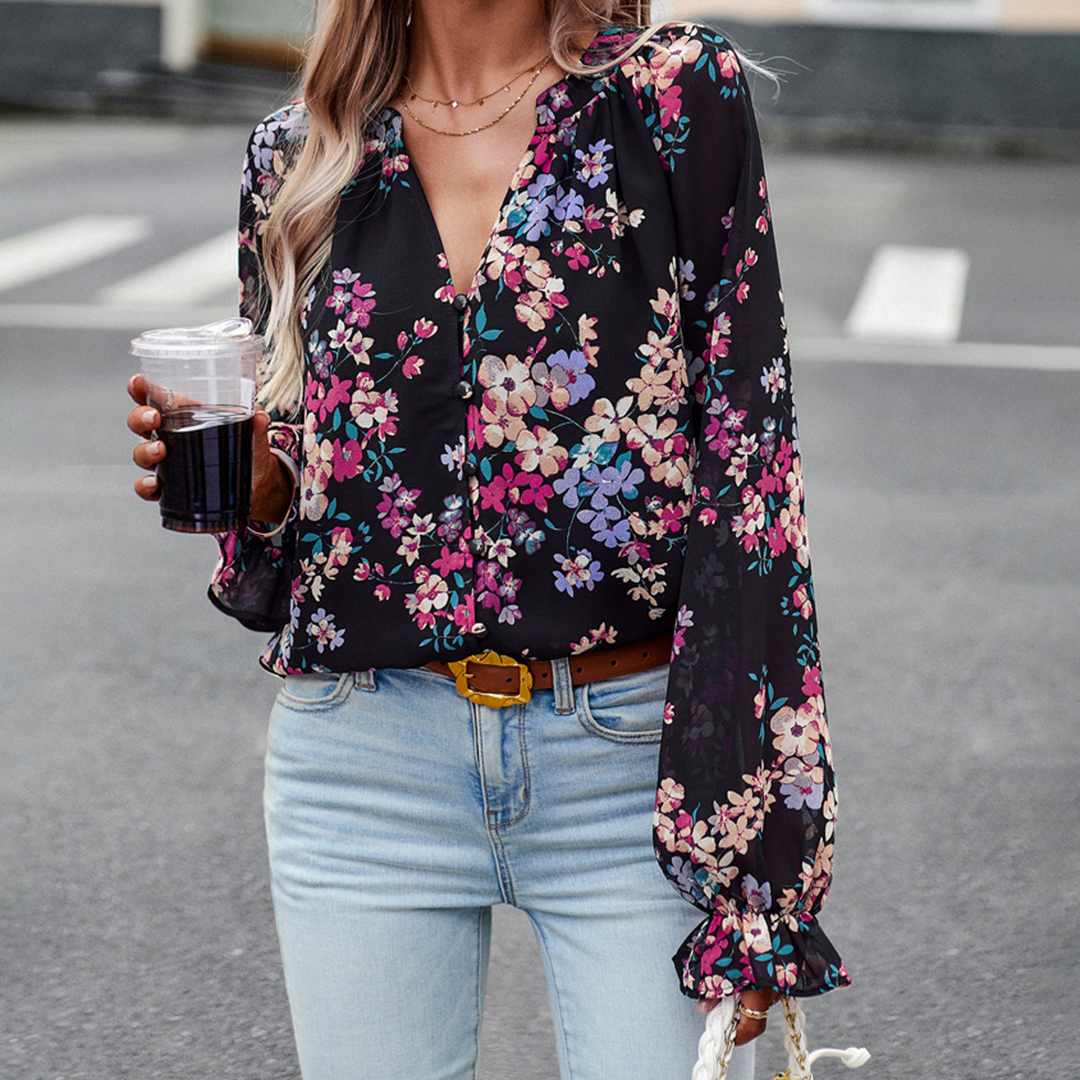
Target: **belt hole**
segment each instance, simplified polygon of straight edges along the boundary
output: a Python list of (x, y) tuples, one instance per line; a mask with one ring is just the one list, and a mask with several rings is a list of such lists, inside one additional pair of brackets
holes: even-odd
[(609, 662), (611, 667), (617, 666), (617, 660), (613, 659)]
[(579, 666), (576, 669), (576, 673), (581, 674), (583, 671), (583, 667)]

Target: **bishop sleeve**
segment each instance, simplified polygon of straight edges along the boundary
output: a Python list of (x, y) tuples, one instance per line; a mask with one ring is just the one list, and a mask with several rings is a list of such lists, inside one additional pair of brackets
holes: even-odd
[[(285, 528), (269, 538), (246, 529), (217, 535), (220, 556), (207, 593), (213, 605), (251, 629), (259, 631), (280, 631), (289, 619), (289, 589), (295, 550), (295, 501)], [(261, 122), (252, 134), (245, 160), (241, 192), (239, 223), (239, 314), (250, 319), (258, 333), (265, 333), (268, 298), (261, 252), (262, 236), (272, 200), (284, 178), (294, 151), (299, 125), (291, 107)], [(271, 450), (297, 478), (301, 475), (302, 427), (273, 414), (269, 435)], [(270, 533), (279, 523), (251, 523), (259, 532)]]
[(681, 894), (706, 914), (674, 958), (684, 994), (717, 998), (749, 987), (808, 997), (848, 983), (845, 967), (817, 920), (831, 877), (836, 798), (823, 692), (785, 318), (759, 142), (745, 80), (732, 47), (705, 28), (685, 27), (653, 55), (654, 139), (668, 175), (678, 239), (684, 345), (698, 408), (693, 495), (662, 741), (654, 845), (662, 868)]

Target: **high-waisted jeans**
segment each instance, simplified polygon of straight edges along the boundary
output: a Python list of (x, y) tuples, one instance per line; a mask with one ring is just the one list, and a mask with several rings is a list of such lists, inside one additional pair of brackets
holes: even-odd
[[(546, 970), (563, 1080), (689, 1080), (704, 1019), (680, 992), (670, 956), (701, 917), (665, 880), (652, 855), (651, 824), (667, 667), (573, 688), (566, 662), (555, 662), (555, 688), (536, 692), (529, 704), (498, 708), (475, 705), (458, 695), (451, 680), (424, 669), (288, 677), (278, 694), (269, 728), (265, 804), (276, 916), (299, 1055), (305, 1080), (468, 1080), (474, 1076), (493, 904), (511, 903), (529, 914)], [(752, 1047), (738, 1049), (728, 1076), (748, 1080), (753, 1068)]]

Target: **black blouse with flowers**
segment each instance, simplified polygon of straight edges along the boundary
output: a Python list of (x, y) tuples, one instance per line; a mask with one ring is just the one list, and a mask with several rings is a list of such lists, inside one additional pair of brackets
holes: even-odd
[[(367, 133), (365, 163), (342, 194), (329, 264), (304, 305), (305, 395), (302, 422), (273, 426), (273, 443), (293, 458), (302, 477), (295, 519), (278, 547), (245, 532), (225, 535), (211, 594), (217, 604), (254, 627), (275, 630), (262, 662), (277, 674), (415, 666), (483, 651), (544, 659), (625, 644), (665, 629), (675, 633), (656, 805), (656, 851), (672, 883), (707, 916), (674, 957), (686, 994), (716, 996), (750, 985), (808, 996), (848, 982), (843, 965), (816, 920), (830, 880), (836, 800), (822, 689), (785, 324), (763, 169), (746, 85), (731, 47), (705, 27), (669, 26), (612, 70), (567, 78), (540, 95), (535, 135), (511, 183), (471, 289), (456, 296), (431, 211), (402, 141), (400, 115), (387, 107)], [(270, 205), (306, 132), (303, 106), (294, 104), (266, 120), (253, 132), (240, 212), (242, 308), (259, 321), (260, 236)], [(278, 625), (254, 614), (248, 602), (270, 570), (286, 576), (289, 598)], [(584, 55), (597, 66), (627, 47), (635, 35), (607, 29)]]

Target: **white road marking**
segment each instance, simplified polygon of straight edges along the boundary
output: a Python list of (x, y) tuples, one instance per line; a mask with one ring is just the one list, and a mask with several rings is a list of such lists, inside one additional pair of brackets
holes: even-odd
[(957, 249), (884, 245), (877, 250), (845, 326), (846, 333), (853, 337), (917, 341), (954, 341), (959, 337), (970, 265), (967, 253)]
[(12, 304), (0, 305), (0, 327), (62, 330), (141, 331), (153, 328), (184, 326), (197, 326), (235, 315), (235, 302), (231, 305), (188, 307), (164, 304), (151, 305), (109, 306), (98, 304)]
[(193, 306), (236, 289), (237, 273), (237, 233), (231, 230), (106, 288), (99, 293), (100, 300), (108, 305), (127, 306), (150, 304), (161, 306)]
[(149, 219), (142, 216), (112, 215), (86, 215), (72, 218), (0, 241), (0, 290), (12, 288), (86, 264), (144, 240), (150, 234)]
[(1067, 346), (964, 342), (918, 343), (859, 340), (846, 338), (806, 337), (792, 339), (792, 355), (797, 369), (799, 363), (834, 362), (864, 364), (889, 364), (926, 366), (992, 368), (1037, 371), (1080, 371), (1080, 346)]

